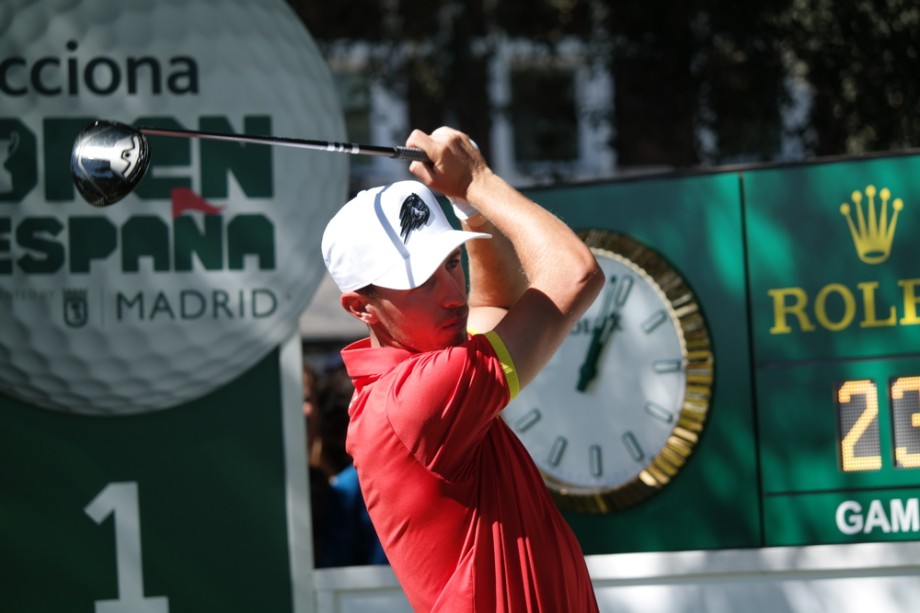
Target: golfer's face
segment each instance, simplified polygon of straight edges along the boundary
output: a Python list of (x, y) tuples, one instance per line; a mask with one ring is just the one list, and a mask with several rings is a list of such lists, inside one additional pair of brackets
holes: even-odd
[(461, 251), (459, 247), (443, 262), (423, 285), (411, 290), (395, 290), (377, 287), (371, 305), (380, 322), (386, 337), (385, 344), (417, 351), (430, 351), (458, 344), (465, 341), (468, 311), (465, 276), (461, 261)]

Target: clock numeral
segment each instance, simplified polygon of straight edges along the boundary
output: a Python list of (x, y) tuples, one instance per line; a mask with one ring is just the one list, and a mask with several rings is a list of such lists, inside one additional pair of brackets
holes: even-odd
[(661, 374), (665, 373), (678, 372), (683, 369), (683, 361), (679, 359), (674, 360), (658, 360), (653, 363), (653, 369), (655, 373)]
[(534, 408), (516, 421), (514, 425), (519, 432), (524, 432), (537, 423), (541, 419), (542, 415), (538, 409)]
[(622, 437), (622, 441), (633, 460), (638, 462), (642, 460), (645, 456), (635, 436), (632, 432), (626, 432)]
[(641, 328), (646, 334), (650, 334), (652, 332), (659, 326), (667, 320), (667, 315), (662, 309), (653, 314), (641, 324)]
[(673, 413), (665, 408), (648, 401), (645, 406), (645, 410), (649, 415), (666, 423), (672, 423), (674, 417)]
[(551, 465), (558, 466), (566, 449), (567, 443), (567, 438), (560, 436), (555, 439), (555, 440), (551, 449), (548, 460)]
[(598, 445), (591, 445), (589, 449), (590, 466), (591, 474), (595, 477), (599, 477), (603, 474), (602, 467), (602, 460), (601, 447)]

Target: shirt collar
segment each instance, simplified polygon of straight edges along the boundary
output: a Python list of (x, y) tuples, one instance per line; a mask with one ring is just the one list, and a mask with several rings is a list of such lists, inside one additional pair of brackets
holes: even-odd
[(414, 354), (407, 349), (388, 347), (372, 347), (368, 337), (350, 344), (341, 351), (343, 362), (350, 377), (357, 383), (357, 380), (371, 377), (375, 379), (385, 374)]

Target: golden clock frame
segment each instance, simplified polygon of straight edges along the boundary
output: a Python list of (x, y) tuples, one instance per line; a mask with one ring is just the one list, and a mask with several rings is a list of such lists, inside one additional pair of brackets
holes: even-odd
[(649, 498), (666, 486), (684, 466), (696, 447), (708, 416), (714, 379), (714, 359), (708, 327), (696, 297), (678, 272), (656, 251), (620, 232), (598, 229), (586, 229), (578, 232), (579, 237), (597, 254), (608, 257), (614, 254), (631, 262), (641, 270), (645, 271), (662, 293), (670, 307), (670, 318), (680, 332), (682, 357), (686, 366), (686, 384), (684, 397), (675, 425), (664, 446), (631, 481), (612, 489), (597, 489), (561, 482), (544, 474), (544, 478), (556, 503), (562, 508), (585, 513), (607, 513), (632, 506)]

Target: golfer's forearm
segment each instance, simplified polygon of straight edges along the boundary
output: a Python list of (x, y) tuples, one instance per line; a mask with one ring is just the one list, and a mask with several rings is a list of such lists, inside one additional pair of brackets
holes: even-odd
[(466, 245), (469, 262), (469, 270), (470, 286), (469, 303), (471, 307), (496, 307), (509, 309), (529, 285), (513, 246), (506, 236), (483, 215), (478, 215), (463, 224), (464, 228), (474, 231), (491, 233), (492, 240), (469, 241)]
[[(514, 252), (529, 286), (540, 291), (552, 300), (562, 312), (585, 309), (593, 296), (591, 287), (596, 285), (597, 265), (592, 253), (576, 235), (558, 218), (533, 202), (490, 171), (476, 175), (467, 192), (467, 198), (502, 235), (507, 238), (508, 246)], [(482, 258), (482, 262), (488, 262), (489, 258)]]

